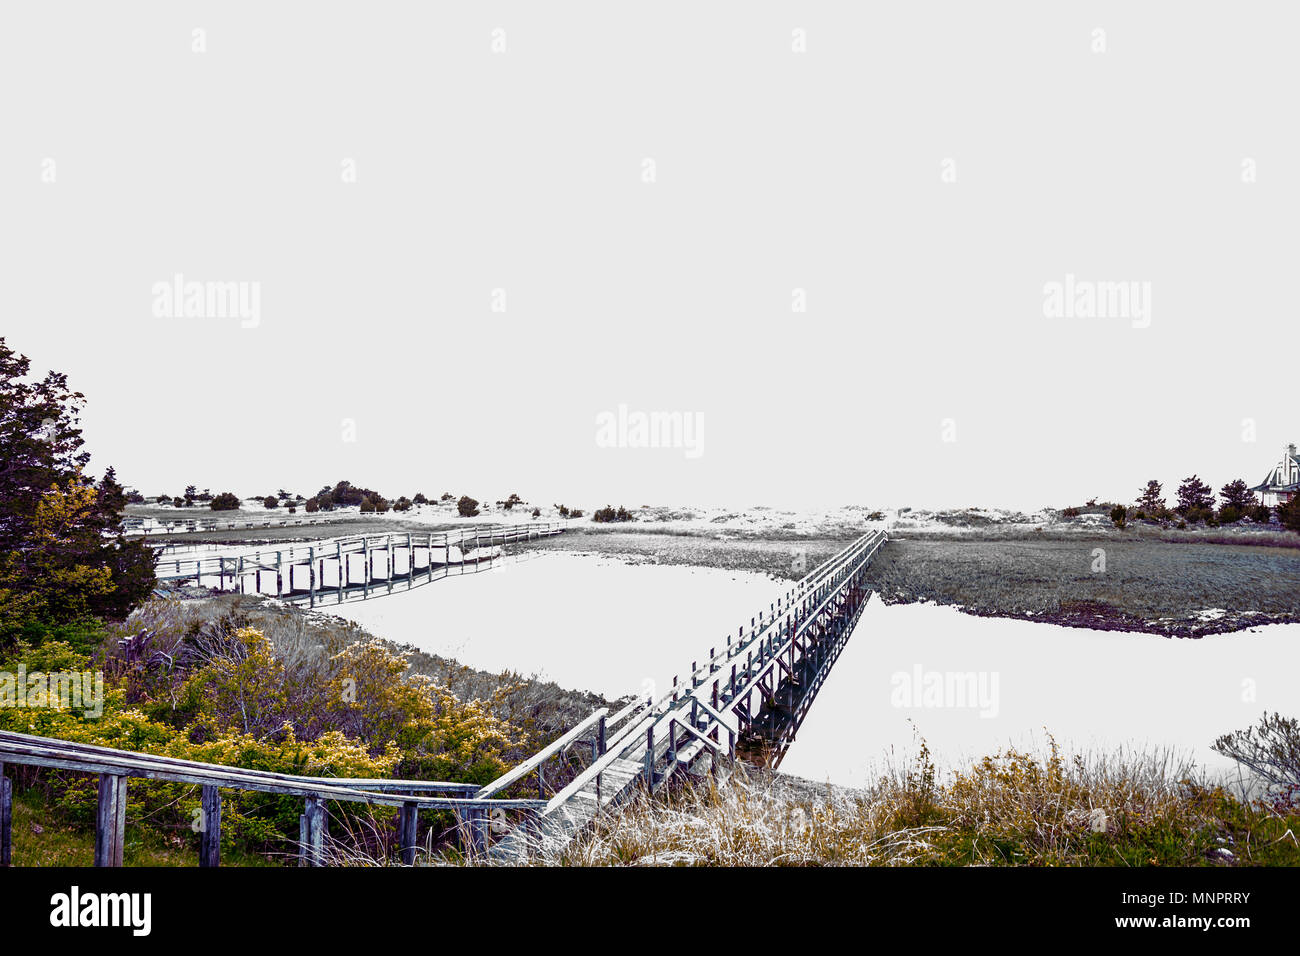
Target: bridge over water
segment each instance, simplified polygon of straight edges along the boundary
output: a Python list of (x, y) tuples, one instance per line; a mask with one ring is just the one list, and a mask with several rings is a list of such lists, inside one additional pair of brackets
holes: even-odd
[(524, 524), (421, 533), (362, 534), (312, 542), (253, 549), (244, 548), (231, 553), (201, 553), (173, 556), (160, 554), (155, 568), (157, 580), (193, 584), (218, 590), (267, 595), (291, 603), (312, 607), (362, 600), (403, 591), (447, 577), (484, 570), (503, 555), (506, 544), (536, 540), (563, 533), (563, 523), (536, 521)]
[[(3, 773), (4, 762), (99, 774), (95, 863), (122, 865), (127, 781), (133, 777), (170, 780), (202, 786), (203, 837), (199, 864), (218, 865), (222, 789), (262, 791), (304, 797), (299, 846), (301, 863), (320, 866), (326, 861), (327, 801), (397, 807), (402, 862), (416, 862), (420, 810), (454, 810), (464, 848), (473, 856), (508, 864), (559, 851), (599, 814), (644, 789), (653, 794), (681, 773), (717, 771), (739, 758), (777, 768), (855, 627), (869, 596), (863, 582), (869, 563), (888, 538), (881, 530), (861, 537), (810, 573), (698, 660), (659, 697), (633, 701), (613, 715), (601, 708), (552, 743), (486, 786), (437, 781), (328, 779), (264, 773), (0, 731), (0, 866), (9, 864), (13, 787)], [(366, 536), (249, 555), (199, 557), (160, 577), (247, 589), (249, 584), (288, 601), (312, 605), (385, 594), (489, 564), (505, 543), (560, 533), (561, 527), (534, 525), (417, 535)], [(557, 791), (547, 792), (546, 768), (565, 757), (580, 756), (586, 766)], [(538, 797), (503, 799), (501, 793), (535, 783)], [(331, 576), (317, 562), (334, 562)]]

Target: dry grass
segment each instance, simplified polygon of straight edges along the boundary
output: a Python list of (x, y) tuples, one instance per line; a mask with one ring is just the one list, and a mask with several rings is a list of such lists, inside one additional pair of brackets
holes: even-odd
[(924, 745), (912, 763), (887, 770), (868, 791), (798, 789), (778, 775), (740, 769), (721, 787), (710, 781), (680, 785), (665, 799), (651, 801), (643, 795), (602, 818), (565, 848), (534, 860), (541, 865), (699, 865), (703, 866), (870, 865), (1300, 865), (1300, 804), (1290, 799), (1251, 803), (1207, 783), (1168, 751), (1063, 757), (1053, 743), (1043, 756), (1008, 750), (940, 779)]

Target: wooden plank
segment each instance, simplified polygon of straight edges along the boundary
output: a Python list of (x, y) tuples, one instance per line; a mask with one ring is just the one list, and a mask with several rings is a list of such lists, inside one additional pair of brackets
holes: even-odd
[(402, 863), (406, 866), (414, 866), (418, 844), (418, 805), (409, 801), (403, 804), (399, 812), (399, 845)]
[(94, 866), (99, 867), (119, 867), (123, 865), (125, 830), (125, 814), (127, 777), (105, 773), (100, 775), (99, 780), (94, 857)]
[(206, 868), (217, 868), (220, 863), (221, 831), (221, 790), (215, 786), (204, 786), (202, 791), (201, 810), (201, 826), (199, 866)]
[(12, 865), (12, 804), (13, 788), (12, 781), (4, 774), (4, 764), (0, 762), (0, 867), (7, 867)]
[(300, 821), (300, 866), (320, 867), (324, 865), (325, 807), (323, 799), (309, 796), (305, 801), (305, 809)]

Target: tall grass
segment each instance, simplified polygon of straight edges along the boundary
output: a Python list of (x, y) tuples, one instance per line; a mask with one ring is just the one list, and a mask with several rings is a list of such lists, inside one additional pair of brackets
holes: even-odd
[(802, 865), (1173, 865), (1300, 864), (1300, 800), (1252, 801), (1211, 784), (1170, 750), (1063, 756), (1053, 742), (1043, 755), (1008, 749), (949, 774), (939, 775), (924, 744), (914, 760), (887, 769), (873, 786), (863, 790), (793, 787), (787, 777), (740, 767), (723, 785), (711, 780), (678, 784), (665, 799), (653, 800), (643, 795), (599, 819), (560, 851), (540, 850), (532, 862), (539, 865), (635, 865), (773, 866)]

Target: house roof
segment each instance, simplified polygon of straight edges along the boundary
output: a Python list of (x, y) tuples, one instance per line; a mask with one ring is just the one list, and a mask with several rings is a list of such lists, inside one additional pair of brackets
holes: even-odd
[[(1270, 469), (1264, 480), (1261, 484), (1249, 489), (1253, 492), (1296, 492), (1298, 487), (1297, 483), (1282, 485), (1272, 484), (1272, 479), (1278, 469)], [(1282, 461), (1290, 460), (1300, 465), (1300, 454), (1294, 454), (1284, 453)]]

